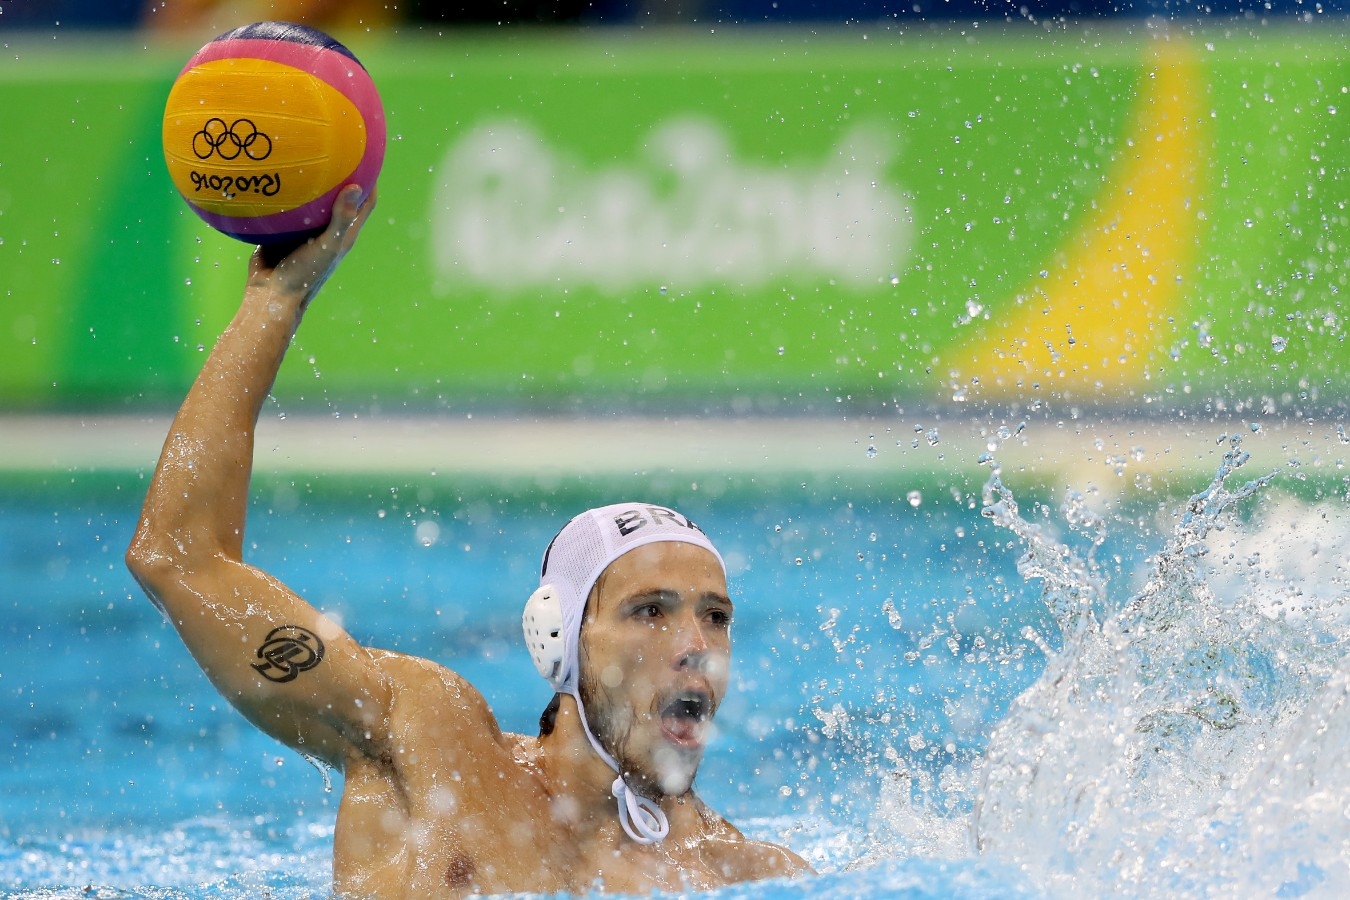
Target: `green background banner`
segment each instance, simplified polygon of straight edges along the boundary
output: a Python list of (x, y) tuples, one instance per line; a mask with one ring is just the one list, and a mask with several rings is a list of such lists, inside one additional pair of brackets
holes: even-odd
[[(1350, 251), (1350, 58), (1344, 28), (1234, 26), (922, 31), (906, 36), (797, 31), (550, 34), (417, 40), (377, 34), (340, 35), (372, 72), (386, 104), (390, 138), (375, 219), (306, 321), (276, 389), (282, 403), (351, 403), (388, 410), (465, 404), (792, 412), (846, 399), (903, 405), (1097, 403), (1135, 410), (1207, 406), (1293, 411), (1338, 406), (1350, 381), (1342, 303)], [(0, 408), (117, 409), (167, 406), (179, 398), (238, 300), (248, 248), (203, 226), (171, 188), (160, 153), (160, 118), (172, 79), (195, 47), (135, 45), (130, 37), (9, 43), (0, 75)]]

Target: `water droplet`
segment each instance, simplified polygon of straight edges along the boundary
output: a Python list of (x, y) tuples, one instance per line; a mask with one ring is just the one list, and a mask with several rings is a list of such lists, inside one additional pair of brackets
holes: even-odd
[(866, 454), (869, 459), (872, 459), (876, 457), (878, 452), (876, 447), (873, 445), (869, 445), (866, 450)]
[(916, 489), (908, 492), (906, 499), (910, 506), (916, 508), (920, 506), (922, 502), (922, 492)]
[(893, 273), (890, 277), (890, 281), (891, 285), (895, 286), (899, 284), (900, 280), (899, 275)]
[(898, 629), (902, 627), (902, 617), (895, 605), (893, 599), (888, 598), (883, 602), (882, 609), (888, 619), (889, 624), (893, 628)]
[(322, 776), (325, 793), (331, 793), (332, 789), (332, 785), (329, 767), (324, 762), (317, 758), (308, 754), (301, 753), (301, 756), (315, 768)]
[(415, 530), (415, 537), (418, 543), (424, 547), (429, 547), (435, 544), (439, 538), (439, 525), (434, 521), (424, 521), (417, 524)]
[(1281, 353), (1286, 349), (1288, 342), (1288, 338), (1278, 335), (1272, 335), (1271, 340), (1272, 350), (1277, 353)]

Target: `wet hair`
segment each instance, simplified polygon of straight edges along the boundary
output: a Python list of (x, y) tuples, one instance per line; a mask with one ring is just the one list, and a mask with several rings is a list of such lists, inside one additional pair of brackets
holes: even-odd
[(540, 738), (550, 735), (554, 731), (562, 697), (561, 693), (555, 693), (539, 718), (539, 734)]

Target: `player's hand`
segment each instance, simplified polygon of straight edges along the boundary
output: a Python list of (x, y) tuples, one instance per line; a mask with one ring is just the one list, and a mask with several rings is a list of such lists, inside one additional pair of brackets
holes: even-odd
[(314, 298), (347, 253), (353, 247), (361, 229), (377, 203), (374, 191), (362, 202), (362, 188), (349, 184), (339, 194), (335, 201), (330, 224), (325, 231), (298, 244), (259, 246), (250, 260), (248, 284), (252, 287), (268, 287), (280, 293), (300, 297), (300, 311)]

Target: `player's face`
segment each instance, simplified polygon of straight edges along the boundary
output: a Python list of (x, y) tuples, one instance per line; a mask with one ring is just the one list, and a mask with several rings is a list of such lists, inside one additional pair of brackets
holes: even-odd
[(629, 551), (609, 566), (599, 580), (588, 604), (581, 642), (581, 692), (588, 720), (601, 744), (613, 755), (634, 787), (648, 796), (677, 796), (689, 790), (709, 738), (712, 720), (728, 684), (732, 609), (724, 574), (715, 556), (704, 548), (685, 543), (659, 542)]

